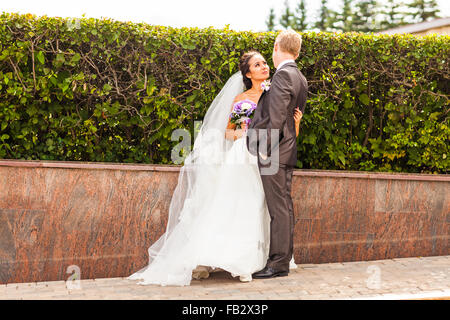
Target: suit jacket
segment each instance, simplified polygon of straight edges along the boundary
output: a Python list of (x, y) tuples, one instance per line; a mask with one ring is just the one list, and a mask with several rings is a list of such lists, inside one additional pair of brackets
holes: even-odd
[[(271, 150), (279, 149), (279, 159), (271, 159), (271, 161), (292, 166), (295, 166), (297, 162), (297, 150), (296, 135), (294, 115), (295, 108), (298, 107), (304, 113), (306, 103), (308, 87), (307, 80), (294, 62), (290, 62), (283, 65), (277, 70), (272, 78), (270, 89), (263, 92), (260, 98), (252, 120), (248, 128), (247, 139), (247, 147), (250, 153), (261, 158), (261, 153), (267, 156), (271, 156)], [(279, 129), (279, 138), (275, 145), (271, 145), (271, 129)], [(267, 149), (259, 149), (265, 146), (266, 145)]]

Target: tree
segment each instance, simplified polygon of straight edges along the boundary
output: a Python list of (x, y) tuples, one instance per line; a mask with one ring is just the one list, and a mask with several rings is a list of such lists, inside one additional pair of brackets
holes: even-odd
[(308, 28), (308, 24), (306, 21), (307, 14), (305, 4), (305, 0), (300, 0), (300, 1), (297, 6), (295, 11), (295, 15), (293, 18), (293, 29), (300, 31), (302, 31)]
[(343, 0), (343, 4), (342, 11), (338, 12), (334, 11), (330, 12), (331, 20), (333, 21), (333, 25), (334, 29), (346, 32), (352, 31), (352, 22), (353, 12), (351, 4), (355, 1), (353, 0)]
[(351, 6), (351, 2), (354, 0), (343, 0), (343, 7), (342, 12), (340, 17), (343, 25), (342, 30), (343, 32), (347, 32), (352, 31), (352, 18), (353, 14)]
[(377, 0), (358, 0), (353, 17), (353, 30), (361, 32), (372, 32), (377, 30), (376, 16), (377, 14), (376, 10), (377, 4)]
[(293, 20), (293, 15), (289, 7), (288, 1), (286, 0), (284, 4), (285, 6), (285, 10), (283, 14), (281, 16), (279, 22), (280, 25), (286, 29), (287, 29), (290, 27), (292, 27), (293, 23), (292, 18)]
[(406, 6), (412, 10), (411, 17), (418, 22), (422, 22), (426, 21), (431, 19), (429, 18), (437, 18), (440, 11), (436, 2), (436, 0), (413, 0)]
[(380, 28), (384, 30), (384, 29), (388, 29), (393, 28), (406, 24), (405, 18), (407, 14), (404, 10), (404, 3), (397, 0), (388, 0), (383, 7), (382, 12), (383, 19), (380, 23)]
[(272, 9), (271, 7), (270, 12), (268, 18), (266, 21), (266, 26), (267, 24), (268, 31), (274, 31), (275, 27), (275, 20), (276, 18), (273, 7)]
[(320, 30), (323, 31), (327, 31), (332, 24), (333, 22), (332, 23), (331, 13), (327, 6), (327, 1), (329, 0), (321, 0), (321, 5), (319, 11), (319, 20), (317, 20), (314, 26)]

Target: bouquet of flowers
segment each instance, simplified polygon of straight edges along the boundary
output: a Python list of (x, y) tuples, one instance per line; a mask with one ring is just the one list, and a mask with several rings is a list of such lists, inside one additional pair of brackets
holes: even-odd
[(234, 124), (236, 124), (237, 128), (241, 129), (242, 128), (241, 123), (245, 122), (247, 126), (247, 128), (250, 123), (257, 105), (251, 101), (247, 100), (243, 100), (238, 102), (233, 106), (233, 109), (230, 115), (230, 122)]

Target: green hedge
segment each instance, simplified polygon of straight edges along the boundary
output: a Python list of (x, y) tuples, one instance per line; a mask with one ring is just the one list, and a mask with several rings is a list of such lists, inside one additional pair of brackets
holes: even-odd
[[(152, 163), (171, 164), (171, 149), (180, 142), (170, 140), (173, 130), (179, 128), (193, 129), (194, 122), (202, 119), (209, 105), (230, 75), (237, 71), (239, 58), (243, 52), (252, 49), (260, 50), (274, 70), (271, 55), (276, 33), (237, 32), (227, 29), (169, 28), (144, 24), (91, 18), (75, 20), (3, 13), (0, 17), (0, 158)], [(315, 33), (302, 33), (303, 45), (298, 63), (309, 82), (309, 96), (298, 139), (299, 158), (298, 168), (441, 173), (448, 173), (450, 166), (448, 150), (449, 135), (449, 76), (450, 36), (440, 36), (382, 35)]]

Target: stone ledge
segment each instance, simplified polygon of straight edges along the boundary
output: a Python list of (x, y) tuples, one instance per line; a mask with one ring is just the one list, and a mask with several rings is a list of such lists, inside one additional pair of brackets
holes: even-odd
[[(16, 159), (0, 159), (0, 166), (36, 168), (59, 168), (96, 170), (94, 169), (107, 170), (119, 170), (142, 171), (180, 172), (181, 165), (163, 165), (132, 163), (125, 163), (93, 162), (70, 161), (24, 160)], [(354, 178), (361, 179), (375, 179), (400, 180), (435, 181), (450, 182), (450, 176), (443, 174), (428, 174), (406, 173), (367, 172), (363, 171), (329, 170), (295, 169), (293, 174), (297, 176), (322, 177)]]

